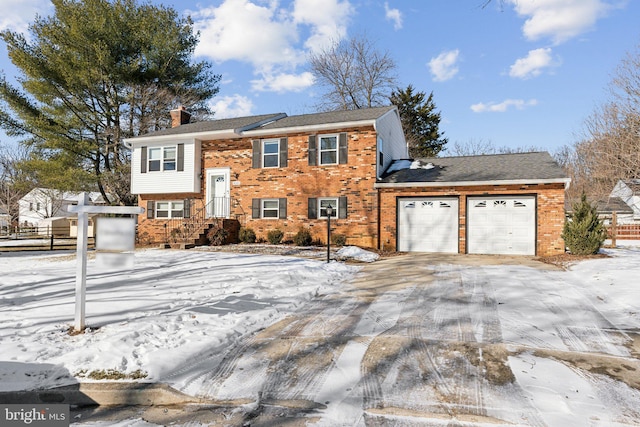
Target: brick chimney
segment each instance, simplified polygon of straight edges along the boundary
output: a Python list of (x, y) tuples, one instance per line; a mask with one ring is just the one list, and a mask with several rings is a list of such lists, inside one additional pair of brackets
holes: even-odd
[(179, 106), (178, 108), (170, 111), (172, 123), (172, 128), (185, 124), (189, 124), (191, 115), (188, 111), (187, 113), (185, 106)]

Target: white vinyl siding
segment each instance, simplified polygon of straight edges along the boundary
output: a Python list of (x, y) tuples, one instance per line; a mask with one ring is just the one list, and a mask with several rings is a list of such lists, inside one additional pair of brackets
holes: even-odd
[(389, 166), (393, 160), (404, 159), (408, 158), (408, 149), (407, 145), (397, 111), (392, 110), (376, 120), (377, 141), (378, 149), (377, 175), (379, 178)]
[[(146, 143), (134, 146), (132, 151), (131, 170), (131, 194), (193, 193), (201, 192), (201, 143), (197, 140), (175, 140), (170, 143)], [(173, 148), (174, 151), (169, 150), (160, 157), (160, 163), (165, 162), (160, 171), (151, 171), (148, 159), (146, 173), (142, 173), (142, 149), (145, 145), (147, 152), (147, 159), (152, 158), (154, 149), (160, 149), (163, 153), (165, 148)], [(182, 171), (177, 170), (177, 153), (176, 148), (178, 144), (183, 144), (184, 150)], [(161, 171), (163, 167), (168, 168), (165, 173)]]

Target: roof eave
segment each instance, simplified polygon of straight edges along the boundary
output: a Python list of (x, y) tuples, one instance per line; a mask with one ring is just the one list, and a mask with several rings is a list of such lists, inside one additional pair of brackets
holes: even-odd
[(554, 184), (563, 183), (566, 189), (567, 189), (571, 180), (568, 178), (557, 178), (555, 179), (534, 179), (502, 180), (480, 181), (464, 181), (442, 182), (414, 182), (386, 183), (380, 182), (374, 184), (374, 188), (400, 188), (423, 187), (446, 187), (469, 186), (505, 185), (521, 185)]
[(275, 128), (252, 130), (242, 132), (242, 135), (247, 136), (261, 136), (270, 135), (276, 133), (282, 134), (283, 133), (299, 133), (314, 131), (320, 131), (333, 130), (339, 128), (343, 128), (367, 126), (375, 126), (377, 119), (368, 119), (366, 120), (343, 122), (325, 123), (313, 125), (308, 125), (288, 127)]
[(242, 135), (235, 129), (224, 129), (226, 130), (183, 133), (155, 136), (144, 136), (126, 139), (123, 141), (128, 144), (136, 144), (154, 142), (160, 142), (180, 140), (208, 140), (238, 137)]

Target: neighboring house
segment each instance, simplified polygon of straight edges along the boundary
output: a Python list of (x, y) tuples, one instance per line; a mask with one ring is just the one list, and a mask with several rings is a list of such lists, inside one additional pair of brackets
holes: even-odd
[[(39, 188), (35, 188), (19, 200), (19, 225), (22, 227), (34, 227), (41, 231), (46, 233), (48, 229), (56, 228), (56, 234), (63, 234), (62, 230), (65, 229), (64, 234), (69, 234), (70, 230), (70, 220), (76, 216), (68, 213), (68, 206), (77, 204), (79, 193), (69, 192), (63, 192), (55, 189)], [(89, 200), (91, 204), (104, 204), (104, 200), (100, 193), (96, 192), (89, 192)], [(61, 226), (62, 221), (67, 224)]]
[(564, 190), (570, 181), (548, 153), (539, 153), (428, 159), (422, 162), (405, 160), (409, 155), (396, 106), (292, 116), (275, 114), (191, 123), (184, 109), (172, 111), (174, 127), (127, 140), (132, 148), (132, 193), (138, 195), (139, 205), (148, 209), (139, 218), (139, 233), (156, 242), (166, 242), (168, 236), (193, 228), (205, 229), (218, 218), (225, 228), (232, 221), (251, 228), (263, 239), (270, 230), (279, 228), (289, 240), (302, 227), (310, 229), (315, 239), (326, 242), (327, 206), (333, 207), (332, 231), (346, 236), (348, 244), (387, 250), (468, 253), (502, 253), (550, 255), (565, 252), (561, 234), (564, 221)]
[[(620, 225), (625, 224), (634, 224), (634, 210), (629, 206), (619, 197), (610, 197), (605, 200), (600, 200), (595, 203), (596, 209), (598, 216), (602, 219), (604, 224), (608, 225), (612, 224), (613, 216), (615, 212), (616, 220), (616, 224)], [(570, 213), (571, 209), (568, 209), (568, 213)]]
[(11, 225), (11, 216), (4, 207), (0, 207), (0, 235), (5, 234), (7, 233)]
[(633, 218), (636, 223), (640, 222), (640, 179), (634, 179), (630, 180), (619, 180), (614, 187), (609, 197), (618, 197), (629, 207), (633, 210)]

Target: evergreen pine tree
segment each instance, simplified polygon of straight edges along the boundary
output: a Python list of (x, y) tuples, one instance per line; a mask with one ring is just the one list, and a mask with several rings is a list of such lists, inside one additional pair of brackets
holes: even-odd
[(603, 243), (606, 238), (606, 230), (602, 222), (598, 216), (596, 208), (587, 201), (586, 195), (583, 191), (580, 201), (573, 205), (573, 209), (572, 218), (565, 223), (564, 229), (562, 235), (566, 245), (572, 254), (581, 255), (586, 255), (597, 254)]
[(441, 137), (443, 136), (439, 129), (439, 125), (441, 118), (440, 112), (436, 112), (436, 108), (432, 93), (427, 97), (425, 92), (414, 92), (414, 86), (410, 85), (405, 89), (399, 88), (391, 92), (390, 100), (392, 104), (398, 107), (404, 133), (409, 145), (409, 154), (412, 158), (427, 157), (435, 157), (442, 149), (449, 139)]

